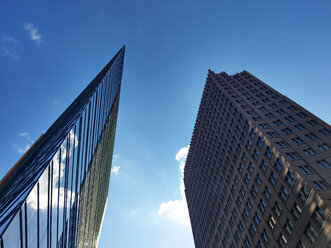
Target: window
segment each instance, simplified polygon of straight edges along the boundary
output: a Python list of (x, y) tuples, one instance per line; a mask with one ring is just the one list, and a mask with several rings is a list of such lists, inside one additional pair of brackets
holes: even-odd
[(272, 171), (268, 180), (271, 184), (273, 186), (276, 184), (277, 180), (277, 175), (273, 172)]
[(269, 217), (267, 221), (267, 222), (271, 229), (275, 229), (274, 228), (277, 223), (275, 218), (271, 215), (269, 215)]
[(281, 130), (285, 135), (288, 135), (292, 133), (292, 130), (289, 128), (285, 128)]
[(250, 243), (247, 236), (246, 236), (243, 242), (244, 243), (246, 248), (250, 248)]
[(267, 244), (268, 242), (270, 238), (270, 237), (266, 229), (263, 229), (261, 236), (262, 240), (263, 239)]
[(284, 118), (286, 121), (290, 123), (290, 122), (294, 121), (294, 118), (292, 116), (288, 116)]
[(254, 170), (255, 166), (254, 164), (250, 162), (248, 167), (248, 171), (252, 174)]
[(256, 233), (256, 229), (253, 223), (252, 223), (249, 228), (249, 232), (252, 237), (254, 237), (255, 233)]
[(307, 138), (307, 139), (312, 140), (316, 139), (318, 137), (313, 133), (309, 133), (305, 135)]
[(238, 167), (238, 170), (239, 174), (242, 174), (244, 167), (244, 166), (241, 162)]
[(246, 146), (247, 150), (250, 150), (252, 143), (250, 140), (247, 140)]
[(308, 148), (303, 150), (303, 151), (305, 154), (305, 155), (309, 156), (315, 154), (316, 152), (310, 147)]
[(267, 110), (263, 105), (262, 107), (258, 108), (261, 112), (263, 112)]
[(280, 101), (278, 102), (283, 105), (288, 103), (287, 102), (287, 101), (283, 99)]
[(269, 105), (270, 108), (274, 108), (278, 106), (274, 103), (270, 104)]
[(266, 204), (263, 199), (261, 199), (258, 205), (258, 208), (263, 212), (264, 212), (267, 205)]
[(318, 125), (318, 122), (312, 119), (312, 120), (307, 121), (307, 122), (310, 126), (314, 126)]
[(288, 172), (285, 179), (287, 183), (291, 186), (293, 185), (295, 180), (295, 176), (289, 171)]
[(331, 168), (330, 162), (329, 164), (324, 158), (323, 160), (321, 160), (317, 161), (317, 164), (323, 169)]
[(292, 141), (297, 145), (299, 145), (303, 143), (303, 140), (301, 138), (297, 137), (295, 138), (293, 138)]
[(264, 197), (268, 200), (267, 201), (269, 200), (271, 196), (271, 192), (269, 188), (267, 187), (269, 186), (266, 186), (263, 193)]
[(314, 174), (314, 172), (313, 168), (308, 165), (302, 165), (304, 166), (299, 166), (300, 171), (304, 174)]
[(253, 185), (250, 192), (253, 198), (255, 198), (257, 194), (257, 187), (256, 189), (255, 185)]
[(250, 181), (250, 177), (251, 178), (249, 174), (246, 173), (244, 179), (245, 184), (248, 185)]
[(240, 189), (240, 193), (244, 198), (245, 192), (245, 190), (243, 186), (242, 185)]
[(259, 145), (260, 149), (262, 147), (264, 142), (263, 138), (259, 136), (256, 144), (257, 144), (258, 147)]
[(298, 219), (302, 212), (302, 208), (296, 203), (294, 203), (293, 208), (292, 206), (291, 212), (295, 219)]
[(313, 215), (314, 220), (316, 220), (316, 221), (320, 226), (321, 227), (322, 227), (327, 219), (327, 215), (318, 207), (316, 207), (316, 208)]
[(258, 172), (255, 178), (255, 182), (260, 186), (263, 180), (259, 173)]
[(279, 141), (275, 143), (277, 144), (279, 148), (283, 148), (288, 147), (288, 144), (284, 141)]
[(324, 128), (324, 129), (319, 130), (319, 132), (326, 136), (331, 134), (331, 133), (328, 129)]
[(305, 230), (305, 233), (307, 237), (312, 244), (314, 244), (318, 235), (318, 233), (315, 229), (311, 224), (308, 224)]
[(240, 220), (237, 226), (238, 229), (240, 234), (243, 232), (243, 226), (241, 221)]
[(238, 207), (239, 209), (242, 203), (242, 200), (240, 196), (238, 196), (235, 202), (236, 202), (236, 204)]
[(296, 160), (300, 159), (300, 156), (295, 152), (289, 152), (291, 153), (286, 153), (287, 155), (290, 159), (291, 160)]
[(280, 191), (279, 194), (281, 198), (282, 198), (284, 202), (287, 200), (289, 193), (287, 189), (283, 186), (282, 186)]
[(250, 135), (252, 139), (254, 139), (256, 132), (254, 129), (251, 129)]
[(270, 138), (274, 138), (278, 136), (276, 132), (267, 132), (268, 137)]
[(261, 217), (259, 216), (258, 212), (255, 212), (254, 217), (253, 215), (253, 219), (256, 225), (259, 225), (261, 221)]
[(273, 210), (275, 214), (279, 217), (282, 211), (282, 209), (276, 200), (273, 206)]
[(330, 146), (325, 143), (319, 145), (318, 146), (321, 151), (325, 151), (330, 149)]
[(305, 118), (307, 115), (304, 113), (302, 112), (300, 112), (296, 115), (301, 118)]
[(289, 235), (291, 235), (293, 231), (294, 227), (292, 223), (289, 219), (287, 219), (284, 225), (283, 229), (286, 230)]
[(267, 145), (265, 152), (265, 156), (270, 159), (270, 158), (272, 155), (272, 149), (268, 146)]
[(273, 121), (273, 124), (276, 126), (281, 126), (282, 124), (283, 123), (279, 120), (275, 120), (277, 121)]
[(274, 117), (275, 116), (271, 113), (268, 113), (264, 115), (269, 119)]
[(274, 167), (279, 173), (281, 171), (283, 167), (283, 163), (281, 159), (279, 158), (277, 158), (274, 165)]
[(244, 152), (242, 156), (242, 159), (245, 163), (247, 159), (247, 154)]
[(257, 160), (259, 155), (259, 151), (256, 149), (254, 149), (254, 151), (252, 155), (253, 159)]
[(279, 238), (278, 237), (277, 241), (281, 247), (286, 247), (287, 244), (287, 240), (284, 234), (282, 233), (280, 233)]
[(297, 243), (297, 248), (306, 248), (306, 247), (302, 241), (303, 240), (299, 240), (298, 245)]
[(260, 169), (265, 173), (267, 169), (268, 165), (268, 164), (263, 158), (260, 165)]
[(252, 202), (249, 197), (246, 202), (246, 205), (249, 210), (251, 210), (252, 206)]
[(296, 107), (295, 107), (292, 105), (287, 108), (291, 111), (295, 111), (296, 109)]
[(307, 189), (303, 186), (302, 186), (298, 195), (298, 197), (303, 203), (304, 204), (305, 204), (307, 199), (308, 199), (309, 193)]
[(265, 123), (261, 124), (259, 124), (260, 128), (265, 129), (269, 128), (269, 125)]
[(246, 222), (249, 214), (246, 208), (244, 208), (242, 213), (242, 217), (245, 222)]
[(324, 190), (328, 189), (328, 186), (322, 181), (313, 181), (313, 183), (316, 189), (319, 190)]
[(298, 124), (294, 126), (297, 130), (304, 130), (305, 128), (302, 124)]
[(281, 115), (285, 114), (285, 111), (282, 109), (280, 109), (276, 111), (279, 115)]

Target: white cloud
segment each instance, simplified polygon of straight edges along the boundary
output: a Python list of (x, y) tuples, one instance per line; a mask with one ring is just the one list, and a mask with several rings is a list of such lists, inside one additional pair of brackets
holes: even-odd
[(37, 45), (41, 42), (42, 38), (42, 37), (38, 31), (38, 29), (31, 23), (25, 23), (23, 27), (25, 31), (28, 31), (30, 35), (31, 40), (35, 42)]
[(119, 157), (119, 154), (114, 154), (113, 156), (112, 163), (116, 162)]
[(30, 145), (28, 144), (23, 148), (20, 147), (16, 150), (20, 153), (25, 153), (30, 147)]
[(113, 166), (111, 170), (111, 173), (115, 175), (118, 175), (119, 174), (120, 166)]
[(184, 224), (190, 226), (190, 222), (189, 215), (187, 207), (186, 199), (184, 190), (185, 190), (183, 178), (185, 162), (189, 150), (189, 146), (188, 146), (181, 148), (177, 153), (175, 158), (179, 163), (179, 168), (181, 173), (180, 184), (179, 189), (181, 194), (181, 198), (178, 200), (171, 200), (165, 203), (162, 203), (158, 211), (158, 215), (161, 216), (165, 215), (169, 218)]
[(19, 136), (26, 137), (30, 137), (28, 132), (21, 132), (23, 133), (18, 133)]
[(17, 40), (10, 36), (6, 35), (5, 34), (2, 38), (2, 42), (5, 43), (12, 43), (17, 44)]
[(1, 52), (3, 56), (8, 57), (14, 60), (19, 60), (20, 58), (18, 54), (15, 50), (11, 49), (7, 48), (9, 47), (2, 46), (1, 48)]

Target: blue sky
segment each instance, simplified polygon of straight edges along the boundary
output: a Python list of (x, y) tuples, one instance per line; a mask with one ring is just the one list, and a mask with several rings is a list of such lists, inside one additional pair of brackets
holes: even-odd
[(281, 0), (275, 1), (263, 0), (173, 1), (128, 0), (116, 1), (90, 1), (2, 0), (0, 11), (0, 105), (1, 155), (0, 178), (17, 161), (27, 147), (43, 133), (70, 104), (124, 43), (126, 47), (126, 53), (115, 147), (116, 159), (112, 165), (118, 169), (111, 176), (108, 204), (98, 247), (140, 247), (145, 248), (194, 247), (192, 235), (186, 216), (185, 201), (182, 196), (180, 167), (185, 161), (185, 148), (189, 144), (208, 68), (216, 72), (225, 71), (232, 74), (245, 69), (306, 108), (325, 121), (331, 124), (331, 2), (327, 0)]

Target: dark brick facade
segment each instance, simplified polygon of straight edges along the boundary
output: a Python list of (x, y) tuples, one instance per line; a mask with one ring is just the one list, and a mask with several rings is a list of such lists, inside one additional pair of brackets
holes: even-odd
[(246, 71), (230, 76), (224, 72), (217, 74), (209, 71), (198, 113), (184, 172), (185, 190), (196, 248), (238, 247), (331, 247), (331, 127), (308, 111), (253, 76)]

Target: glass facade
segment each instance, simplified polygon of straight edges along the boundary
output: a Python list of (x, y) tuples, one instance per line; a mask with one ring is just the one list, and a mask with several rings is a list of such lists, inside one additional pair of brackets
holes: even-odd
[(39, 138), (32, 147), (4, 178), (0, 183), (0, 248), (89, 247), (96, 247), (107, 200), (110, 173), (117, 117), (125, 47), (124, 46), (49, 129), (46, 133)]

